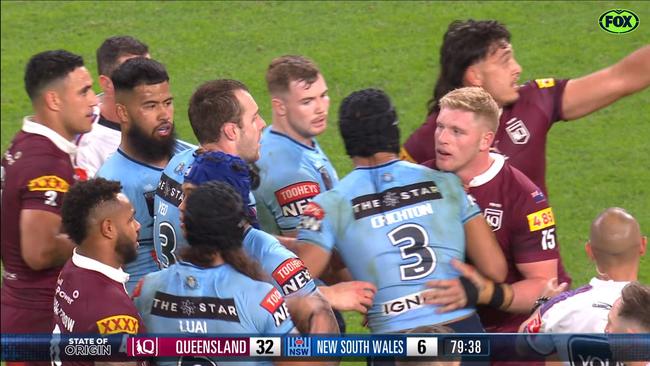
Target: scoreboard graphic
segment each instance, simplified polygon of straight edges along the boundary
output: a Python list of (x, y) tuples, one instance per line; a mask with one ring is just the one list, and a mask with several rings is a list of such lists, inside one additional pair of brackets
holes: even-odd
[(103, 335), (2, 334), (2, 361), (64, 361), (71, 360), (128, 361), (161, 357), (196, 358), (208, 358), (216, 360), (303, 360), (311, 358), (328, 360), (381, 358), (442, 361), (461, 358), (472, 361), (540, 361), (555, 353), (562, 359), (569, 361), (596, 360), (613, 365), (620, 361), (650, 361), (650, 334), (590, 334), (534, 334), (393, 334), (371, 335), (288, 335), (284, 336), (206, 335), (199, 337), (168, 335), (133, 336), (129, 335)]

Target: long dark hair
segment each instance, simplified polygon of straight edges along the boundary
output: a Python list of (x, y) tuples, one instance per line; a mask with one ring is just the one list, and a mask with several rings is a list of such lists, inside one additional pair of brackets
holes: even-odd
[(470, 19), (466, 21), (453, 21), (449, 26), (447, 31), (443, 37), (443, 42), (440, 49), (440, 69), (437, 81), (433, 91), (433, 96), (428, 102), (428, 111), (429, 115), (439, 110), (438, 101), (446, 94), (452, 90), (463, 86), (463, 80), (466, 69), (473, 64), (485, 58), (493, 49), (494, 45), (509, 43), (511, 35), (504, 25), (494, 20), (477, 21)]
[(242, 247), (245, 218), (242, 201), (239, 193), (226, 183), (213, 181), (198, 186), (186, 199), (186, 205), (183, 217), (189, 247), (182, 252), (183, 259), (199, 266), (209, 267), (215, 254), (220, 254), (224, 261), (232, 266), (238, 271), (251, 278), (257, 280), (264, 281), (266, 277), (259, 264), (247, 256)]

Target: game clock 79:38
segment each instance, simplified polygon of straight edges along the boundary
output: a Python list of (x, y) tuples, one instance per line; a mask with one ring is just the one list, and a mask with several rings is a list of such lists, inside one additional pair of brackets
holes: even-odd
[(467, 337), (457, 338), (449, 337), (444, 339), (443, 348), (443, 354), (449, 356), (489, 356), (490, 352), (490, 346), (489, 339), (485, 337)]

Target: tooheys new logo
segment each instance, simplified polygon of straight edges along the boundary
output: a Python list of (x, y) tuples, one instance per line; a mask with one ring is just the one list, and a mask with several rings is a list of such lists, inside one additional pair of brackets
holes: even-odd
[(623, 9), (612, 9), (602, 14), (599, 19), (599, 25), (604, 31), (615, 34), (629, 33), (636, 29), (640, 23), (639, 18), (636, 14), (629, 10)]
[(263, 308), (267, 310), (273, 317), (274, 321), (276, 327), (278, 327), (289, 317), (289, 313), (288, 308), (282, 296), (279, 291), (274, 287), (265, 297), (260, 304)]
[(303, 181), (285, 187), (275, 192), (276, 198), (281, 208), (283, 217), (296, 217), (302, 214), (306, 205), (310, 202), (313, 197), (320, 193), (320, 188), (317, 183), (308, 181)]
[(290, 258), (285, 261), (273, 271), (272, 277), (281, 287), (284, 294), (288, 295), (297, 291), (304, 287), (311, 279), (310, 273), (299, 258)]

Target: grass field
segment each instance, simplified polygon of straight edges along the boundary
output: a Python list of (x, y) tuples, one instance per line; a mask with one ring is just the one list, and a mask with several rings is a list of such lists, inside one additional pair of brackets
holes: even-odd
[[(303, 54), (317, 60), (326, 78), (331, 94), (330, 129), (318, 139), (342, 177), (351, 169), (336, 127), (338, 104), (351, 91), (372, 86), (382, 88), (391, 95), (399, 113), (403, 140), (425, 119), (426, 107), (437, 73), (438, 51), (442, 36), (449, 22), (455, 19), (498, 19), (509, 26), (517, 59), (523, 67), (522, 80), (546, 77), (577, 77), (609, 65), (650, 41), (650, 2), (642, 2), (394, 2), (104, 2), (1, 2), (1, 146), (4, 151), (30, 107), (22, 82), (25, 63), (31, 55), (44, 50), (62, 48), (83, 55), (90, 70), (96, 76), (95, 50), (106, 37), (118, 34), (130, 34), (149, 44), (152, 56), (165, 64), (171, 76), (176, 108), (176, 126), (182, 138), (195, 142), (187, 121), (187, 102), (193, 90), (203, 81), (218, 78), (236, 78), (248, 85), (261, 108), (263, 115), (270, 124), (270, 104), (264, 84), (265, 69), (272, 58), (284, 54)], [(646, 234), (650, 229), (650, 91), (646, 90), (579, 121), (557, 124), (549, 135), (547, 181), (558, 224), (559, 241), (564, 261), (576, 284), (586, 283), (595, 273), (586, 257), (583, 248), (591, 220), (607, 206), (622, 206), (637, 216)], [(640, 17), (640, 27), (630, 34), (614, 35), (601, 31), (597, 22), (601, 13), (614, 8), (630, 9)], [(650, 259), (642, 262), (641, 281), (650, 283)], [(351, 315), (349, 325), (352, 332), (366, 332), (358, 325), (359, 318)]]

